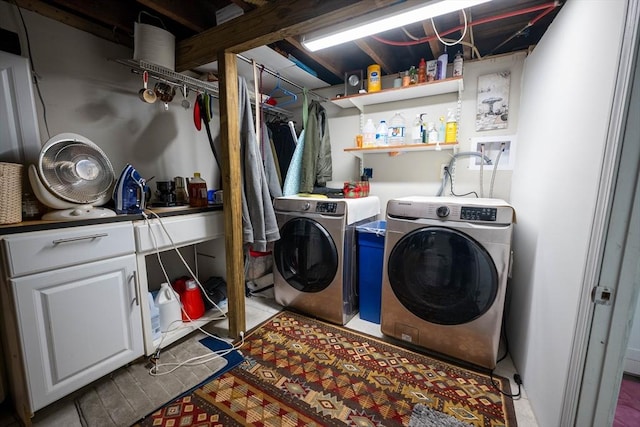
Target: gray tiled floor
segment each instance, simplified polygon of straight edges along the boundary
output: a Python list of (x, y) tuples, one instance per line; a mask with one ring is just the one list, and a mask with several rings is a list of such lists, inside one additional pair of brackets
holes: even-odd
[[(178, 369), (170, 375), (155, 377), (149, 375), (146, 361), (142, 360), (120, 369), (108, 376), (37, 412), (32, 422), (36, 426), (76, 427), (91, 426), (127, 426), (177, 395), (193, 387), (200, 381), (224, 366), (224, 360), (216, 359), (204, 365)], [(184, 340), (162, 351), (159, 363), (177, 362), (210, 351), (198, 342), (204, 335), (200, 332), (196, 332)], [(254, 327), (278, 312), (282, 308), (269, 298), (251, 297), (246, 300), (247, 329)], [(523, 389), (523, 397), (514, 401), (519, 427), (538, 427)], [(357, 315), (345, 326), (383, 339), (379, 325), (362, 320)], [(508, 358), (499, 364), (496, 373), (505, 377), (512, 378), (515, 371), (512, 362)], [(0, 427), (11, 427), (19, 425), (5, 407), (0, 407)], [(226, 320), (209, 325), (207, 329), (221, 336), (226, 336)], [(512, 390), (517, 390), (517, 386), (512, 382)]]

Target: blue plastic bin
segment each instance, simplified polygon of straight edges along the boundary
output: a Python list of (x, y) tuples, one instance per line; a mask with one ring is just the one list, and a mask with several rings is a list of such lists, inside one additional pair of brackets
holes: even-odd
[(358, 269), (359, 291), (360, 318), (375, 323), (380, 324), (381, 299), (382, 275), (384, 250), (384, 241), (386, 229), (386, 221), (382, 220), (378, 220), (361, 225), (356, 227), (358, 238)]

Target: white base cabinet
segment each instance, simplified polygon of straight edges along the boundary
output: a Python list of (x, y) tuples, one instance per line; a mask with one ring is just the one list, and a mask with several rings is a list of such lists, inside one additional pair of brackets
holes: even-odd
[(19, 335), (22, 339), (22, 347), (32, 410), (37, 410), (57, 400), (135, 359), (143, 354), (142, 327), (138, 293), (135, 282), (136, 255), (132, 255), (66, 268), (47, 273), (42, 273), (11, 280), (17, 311)]
[[(9, 234), (0, 237), (0, 292), (2, 332), (10, 393), (19, 416), (25, 425), (30, 425), (33, 414), (38, 410), (144, 355), (153, 354), (161, 343), (153, 340), (148, 299), (149, 284), (146, 258), (177, 249), (224, 240), (224, 223), (222, 210), (141, 221), (129, 221)], [(217, 310), (211, 310), (194, 323), (186, 323), (162, 338), (162, 345), (168, 345), (221, 315)], [(203, 274), (213, 263), (221, 270), (224, 266), (224, 249), (212, 244), (210, 251), (203, 253)]]
[(137, 280), (135, 246), (131, 221), (119, 223), (12, 234), (2, 238), (3, 272), (0, 282), (0, 296), (2, 301), (3, 331), (8, 362), (11, 393), (18, 413), (24, 424), (29, 425), (34, 412), (82, 387), (143, 355), (144, 351), (141, 311), (140, 288)]

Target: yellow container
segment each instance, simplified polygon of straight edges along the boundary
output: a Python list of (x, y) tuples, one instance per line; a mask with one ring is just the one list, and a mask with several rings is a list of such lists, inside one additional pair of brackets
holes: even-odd
[(457, 136), (457, 122), (448, 122), (446, 123), (445, 132), (445, 143), (451, 143), (456, 142)]
[(381, 69), (380, 65), (376, 64), (372, 64), (367, 68), (368, 78), (368, 93), (376, 92), (381, 90)]

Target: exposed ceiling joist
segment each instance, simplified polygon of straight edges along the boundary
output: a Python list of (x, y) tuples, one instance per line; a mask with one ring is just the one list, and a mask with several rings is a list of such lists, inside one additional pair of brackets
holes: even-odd
[[(249, 12), (232, 20), (177, 43), (176, 58), (176, 69), (180, 71), (192, 68), (215, 61), (217, 51), (229, 51), (237, 53), (310, 31), (326, 27), (369, 12), (373, 3), (368, 0), (280, 0)], [(376, 0), (377, 5), (394, 4), (395, 0)]]
[(370, 57), (373, 61), (375, 63), (381, 66), (381, 69), (385, 72), (382, 74), (388, 74), (392, 72), (393, 68), (384, 58), (388, 58), (387, 54), (382, 54), (381, 50), (388, 50), (384, 48), (382, 46), (374, 49), (365, 39), (360, 39), (355, 41), (356, 45)]
[[(348, 64), (344, 62), (344, 58), (335, 58), (328, 59), (323, 55), (316, 54), (311, 52), (307, 52), (307, 55), (316, 62), (335, 75), (341, 77), (348, 68)], [(297, 38), (293, 37), (289, 37), (284, 39), (295, 47), (300, 50), (305, 50), (304, 46), (299, 42)]]
[(201, 32), (216, 25), (215, 7), (211, 3), (191, 0), (178, 2), (170, 0), (135, 0), (139, 3), (171, 19), (196, 32)]
[(121, 25), (115, 25), (112, 29), (108, 29), (93, 22), (87, 19), (82, 18), (75, 14), (70, 13), (39, 0), (11, 0), (21, 8), (28, 10), (86, 32), (94, 35), (100, 38), (133, 48), (133, 39), (125, 34), (118, 33), (115, 28), (123, 29)]
[(433, 37), (428, 43), (431, 51), (434, 58), (437, 58), (442, 52), (442, 46), (438, 40), (435, 36), (435, 32), (432, 23), (431, 25), (431, 20), (425, 20), (422, 25), (425, 33), (426, 37)]
[[(462, 53), (464, 59), (471, 59), (472, 57), (471, 44), (473, 27), (468, 26), (465, 36), (462, 41), (465, 44), (462, 44)], [(465, 13), (467, 22), (472, 22), (471, 11), (469, 10), (465, 11), (460, 11), (459, 16), (460, 24), (463, 25), (465, 24)]]

